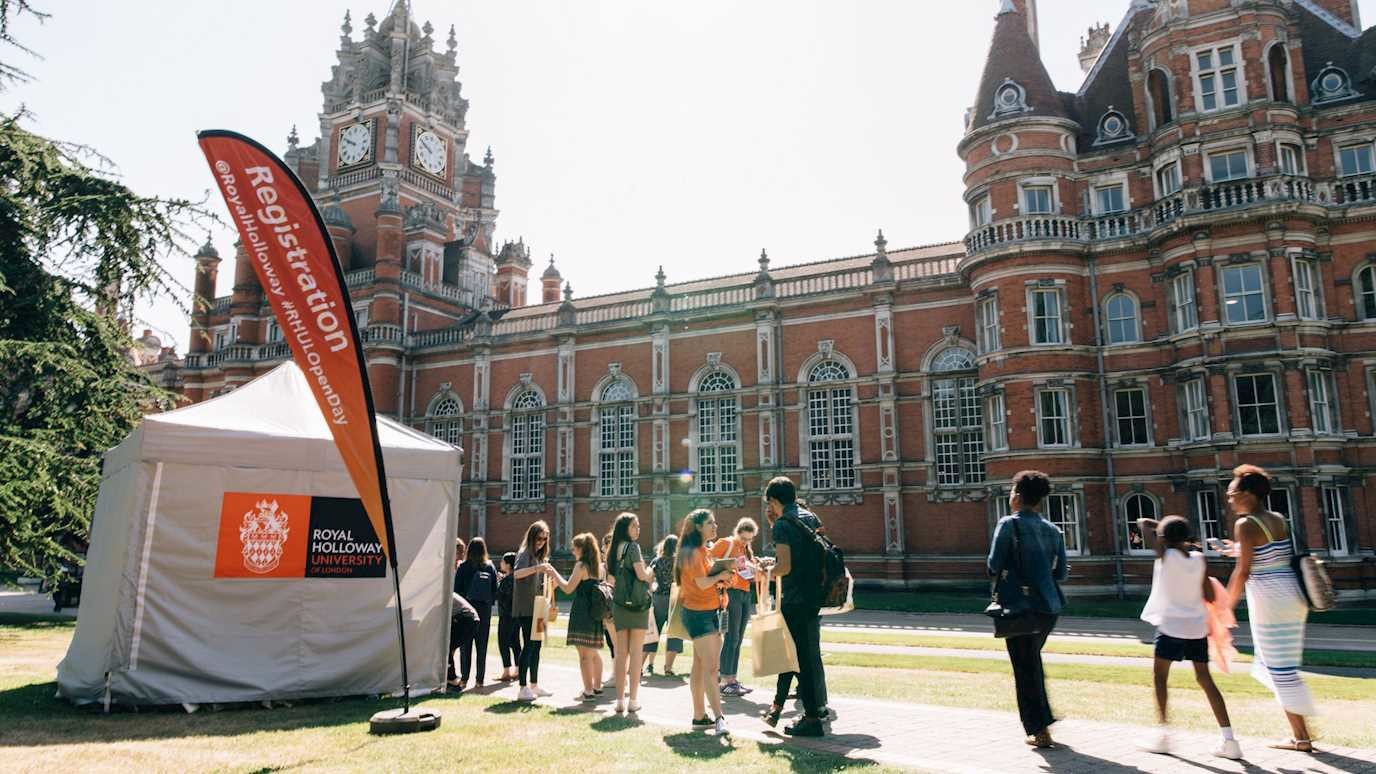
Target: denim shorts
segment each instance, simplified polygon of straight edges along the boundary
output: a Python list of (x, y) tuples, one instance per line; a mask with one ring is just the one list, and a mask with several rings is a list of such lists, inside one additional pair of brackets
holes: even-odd
[(684, 608), (681, 613), (684, 626), (688, 633), (690, 639), (695, 639), (713, 634), (720, 631), (720, 610), (701, 611)]
[(1187, 661), (1198, 663), (1205, 663), (1209, 662), (1208, 643), (1207, 638), (1191, 639), (1176, 638), (1159, 632), (1155, 635), (1154, 654), (1155, 658), (1178, 662)]

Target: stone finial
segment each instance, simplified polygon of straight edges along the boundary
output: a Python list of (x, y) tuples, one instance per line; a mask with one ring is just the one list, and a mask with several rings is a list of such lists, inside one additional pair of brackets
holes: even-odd
[(767, 255), (767, 249), (762, 248), (758, 261), (761, 273), (767, 273), (770, 265), (770, 261)]
[(346, 10), (343, 22), (340, 28), (344, 37), (350, 37), (353, 30), (350, 11)]
[(375, 29), (377, 24), (377, 20), (374, 14), (370, 12), (365, 18), (365, 36), (371, 36), (375, 33)]
[(571, 303), (573, 295), (573, 293), (570, 282), (566, 282), (563, 289), (563, 294), (564, 302)]
[(493, 167), (494, 160), (495, 160), (490, 146), (488, 146), (485, 153), (484, 158), (484, 165), (489, 168)]
[(665, 287), (666, 275), (661, 264), (655, 276), (656, 282), (656, 290), (663, 290)]
[(427, 38), (431, 36), (434, 30), (433, 26), (428, 19), (422, 26), (422, 31)]
[(872, 281), (876, 283), (890, 283), (894, 278), (893, 266), (887, 255), (887, 242), (880, 228), (874, 242), (876, 253), (871, 263)]
[(457, 48), (457, 44), (456, 31), (454, 25), (451, 24), (447, 40), (447, 48), (450, 53), (454, 52)]
[(297, 128), (295, 124), (293, 124), (291, 129), (287, 138), (288, 146), (289, 150), (296, 150), (299, 145), (299, 136)]
[(208, 232), (206, 241), (197, 252), (195, 258), (214, 258), (218, 259), (219, 255), (217, 250), (213, 245), (211, 236)]
[(886, 255), (886, 249), (887, 241), (883, 234), (882, 229), (879, 229), (874, 243), (877, 255)]
[(542, 276), (545, 278), (553, 278), (557, 279), (561, 276), (555, 265), (555, 258), (553, 253), (551, 253), (548, 267), (547, 267)]

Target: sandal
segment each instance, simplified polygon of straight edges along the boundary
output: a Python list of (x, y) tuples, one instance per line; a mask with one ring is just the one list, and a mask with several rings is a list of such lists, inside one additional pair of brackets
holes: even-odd
[(1315, 752), (1312, 742), (1314, 740), (1299, 740), (1292, 738), (1287, 740), (1267, 745), (1272, 749), (1284, 750), (1302, 752), (1311, 754)]
[(779, 721), (783, 710), (781, 706), (772, 704), (762, 715), (763, 720), (771, 727), (775, 727)]

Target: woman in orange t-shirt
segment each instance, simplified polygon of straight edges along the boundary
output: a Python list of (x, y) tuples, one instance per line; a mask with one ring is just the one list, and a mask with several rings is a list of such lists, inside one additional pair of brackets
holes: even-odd
[[(676, 571), (679, 587), (679, 601), (683, 624), (694, 644), (690, 686), (693, 709), (692, 727), (701, 728), (713, 726), (718, 734), (724, 734), (726, 730), (717, 683), (721, 642), (720, 629), (720, 613), (721, 603), (718, 584), (727, 582), (733, 573), (729, 569), (712, 575), (709, 553), (705, 545), (716, 536), (716, 519), (710, 510), (696, 509), (685, 518), (680, 535)], [(714, 721), (707, 717), (704, 704), (710, 704), (716, 717)]]
[(751, 546), (758, 531), (758, 525), (753, 519), (746, 517), (739, 520), (733, 532), (733, 536), (719, 540), (712, 544), (710, 552), (714, 558), (733, 558), (737, 560), (736, 569), (727, 585), (727, 596), (725, 629), (720, 653), (721, 691), (722, 696), (743, 696), (752, 689), (740, 683), (736, 677), (741, 647), (747, 623), (752, 615), (752, 601), (750, 583), (759, 569)]

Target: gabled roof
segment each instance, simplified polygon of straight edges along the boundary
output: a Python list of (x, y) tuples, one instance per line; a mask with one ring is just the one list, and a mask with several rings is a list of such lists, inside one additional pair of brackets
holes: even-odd
[[(1044, 116), (1069, 118), (1062, 97), (1057, 91), (1028, 32), (1027, 20), (1014, 4), (1006, 2), (997, 17), (986, 63), (981, 79), (968, 130), (972, 131), (1002, 119), (1023, 116)], [(994, 117), (996, 92), (1006, 80), (1012, 80), (1023, 89), (1027, 110), (1020, 113)]]
[(1122, 114), (1127, 121), (1132, 133), (1139, 136), (1145, 134), (1146, 125), (1136, 117), (1129, 70), (1127, 30), (1141, 7), (1133, 3), (1101, 52), (1075, 97), (1074, 114), (1082, 128), (1078, 146), (1083, 150), (1093, 150), (1098, 136), (1099, 121), (1110, 108)]

